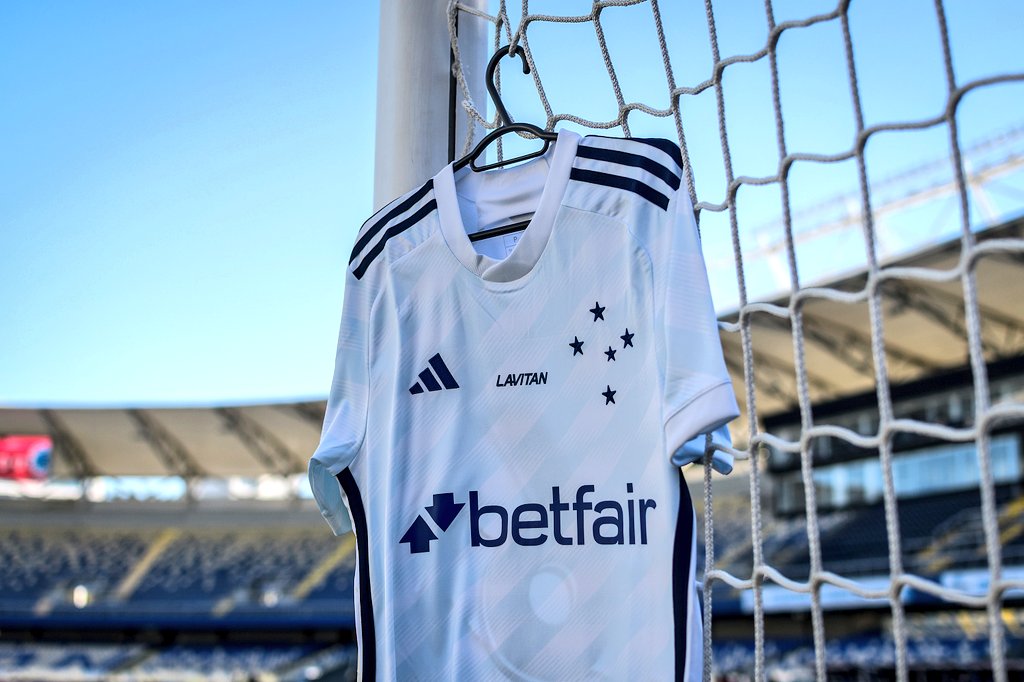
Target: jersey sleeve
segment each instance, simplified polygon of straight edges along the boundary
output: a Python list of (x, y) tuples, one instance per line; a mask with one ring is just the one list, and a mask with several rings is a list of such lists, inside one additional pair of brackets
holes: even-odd
[(336, 536), (348, 530), (348, 521), (337, 475), (351, 464), (362, 444), (365, 435), (369, 394), (369, 339), (370, 316), (374, 297), (374, 288), (369, 278), (357, 279), (350, 268), (346, 272), (343, 307), (336, 351), (335, 366), (319, 443), (309, 463), (308, 473), (312, 491), (321, 513)]
[[(718, 431), (721, 440), (723, 426), (739, 415), (739, 410), (724, 360), (709, 283), (693, 209), (684, 183), (681, 183), (668, 210), (672, 213), (669, 228), (652, 243), (657, 324), (664, 371), (664, 424), (668, 449), (674, 464), (681, 465), (694, 461), (691, 448), (687, 450), (686, 443), (706, 433)], [(703, 438), (699, 438), (700, 452), (703, 456)], [(715, 451), (716, 460), (727, 453)]]

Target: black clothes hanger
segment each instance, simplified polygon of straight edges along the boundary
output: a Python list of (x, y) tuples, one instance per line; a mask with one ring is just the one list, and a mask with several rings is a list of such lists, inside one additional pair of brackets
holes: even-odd
[[(486, 87), (495, 105), (501, 126), (487, 134), (470, 153), (453, 164), (453, 173), (469, 165), (473, 171), (480, 172), (522, 161), (542, 155), (548, 150), (550, 143), (557, 140), (557, 133), (544, 130), (533, 124), (513, 122), (501, 99), (494, 82), (494, 76), (498, 63), (503, 56), (510, 55), (514, 57), (518, 54), (522, 59), (524, 75), (530, 72), (524, 51), (510, 51), (509, 46), (503, 46), (491, 57), (486, 70)], [(477, 167), (474, 162), (492, 141), (510, 132), (529, 132), (545, 142), (540, 150), (512, 159), (508, 159)], [(518, 231), (528, 227), (530, 220), (480, 231), (469, 235), (470, 241), (477, 241)]]
[[(487, 134), (470, 153), (454, 163), (452, 171), (457, 171), (468, 165), (475, 171), (483, 171), (535, 157), (546, 152), (551, 142), (557, 140), (557, 133), (544, 130), (533, 124), (513, 122), (501, 99), (494, 82), (494, 76), (498, 62), (506, 55), (516, 56), (517, 54), (522, 58), (524, 75), (531, 72), (524, 51), (517, 50), (511, 53), (508, 46), (503, 46), (491, 57), (486, 70), (486, 87), (495, 105), (501, 126)], [(544, 141), (544, 146), (538, 151), (512, 159), (508, 159), (479, 167), (474, 162), (491, 142), (504, 134), (518, 131), (531, 133)]]

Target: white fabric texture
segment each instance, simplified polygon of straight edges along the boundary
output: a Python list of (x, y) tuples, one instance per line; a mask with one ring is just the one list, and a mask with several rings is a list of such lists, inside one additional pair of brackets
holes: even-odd
[[(347, 505), (357, 538), (356, 590), (361, 673), (365, 679), (701, 679), (700, 616), (694, 585), (694, 513), (679, 465), (690, 460), (684, 444), (722, 426), (739, 414), (722, 354), (692, 207), (681, 183), (679, 151), (672, 141), (585, 137), (563, 130), (546, 154), (519, 166), (479, 174), (446, 166), (431, 181), (382, 208), (361, 228), (349, 263), (335, 374), (321, 440), (309, 466), (312, 488), (323, 515), (337, 534)], [(525, 232), (473, 243), (468, 234), (533, 215)]]

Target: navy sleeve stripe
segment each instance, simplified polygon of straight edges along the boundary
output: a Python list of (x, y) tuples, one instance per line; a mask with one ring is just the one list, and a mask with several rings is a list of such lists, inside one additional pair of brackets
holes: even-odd
[(387, 241), (416, 224), (437, 208), (436, 200), (432, 199), (412, 215), (388, 229), (381, 238), (369, 251), (353, 272), (357, 279), (361, 279), (369, 266), (383, 250)]
[(672, 567), (672, 592), (674, 619), (674, 640), (676, 679), (683, 680), (688, 653), (688, 625), (690, 614), (690, 587), (694, 578), (691, 574), (691, 554), (693, 547), (694, 516), (692, 501), (681, 468), (678, 473), (679, 485), (679, 502), (674, 541)]
[(431, 179), (410, 196), (395, 206), (383, 216), (374, 222), (372, 226), (365, 230), (362, 235), (357, 241), (350, 256), (349, 265), (353, 262), (364, 248), (387, 223), (408, 210), (433, 189), (433, 180)]
[(359, 611), (361, 640), (359, 646), (361, 680), (376, 680), (376, 641), (370, 577), (368, 539), (368, 531), (365, 513), (358, 486), (350, 470), (346, 468), (336, 475), (348, 503), (356, 538), (359, 588)]
[(678, 189), (680, 182), (680, 178), (664, 166), (649, 157), (605, 148), (584, 146), (581, 145), (577, 150), (577, 156), (585, 158), (639, 168), (661, 179), (674, 191)]
[(570, 179), (583, 182), (626, 190), (635, 193), (659, 207), (663, 210), (667, 210), (670, 198), (646, 184), (634, 179), (585, 169), (573, 168), (570, 174)]

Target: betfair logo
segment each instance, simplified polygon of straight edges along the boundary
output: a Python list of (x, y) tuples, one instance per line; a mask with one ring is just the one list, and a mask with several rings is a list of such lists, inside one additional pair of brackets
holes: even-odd
[[(654, 499), (632, 497), (633, 483), (626, 483), (626, 500), (591, 500), (587, 497), (595, 492), (594, 485), (581, 485), (576, 490), (573, 502), (563, 501), (560, 486), (552, 487), (550, 501), (521, 504), (510, 510), (502, 505), (481, 503), (478, 491), (469, 491), (469, 544), (473, 547), (498, 547), (511, 540), (519, 546), (539, 546), (551, 540), (560, 545), (585, 545), (588, 540), (602, 545), (646, 545), (649, 514), (658, 508)], [(455, 495), (451, 492), (433, 495), (433, 504), (425, 509), (441, 534), (447, 532), (467, 503), (455, 501)], [(430, 543), (439, 537), (423, 515), (419, 515), (400, 540), (400, 544), (409, 544), (410, 554), (430, 552)]]
[[(466, 504), (454, 502), (454, 493), (446, 493), (433, 495), (433, 505), (425, 509), (442, 533), (447, 530)], [(408, 543), (411, 553), (429, 552), (430, 542), (438, 538), (422, 515), (417, 515), (416, 520), (401, 538), (400, 543)]]

